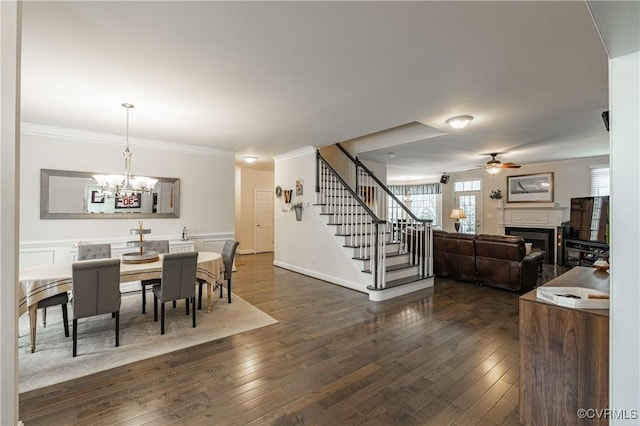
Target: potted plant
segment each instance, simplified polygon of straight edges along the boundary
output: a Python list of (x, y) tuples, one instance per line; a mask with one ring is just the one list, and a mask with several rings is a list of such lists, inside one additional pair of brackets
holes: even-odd
[(302, 217), (303, 206), (303, 202), (299, 201), (292, 203), (290, 210), (295, 212), (297, 221), (301, 221)]
[(502, 207), (503, 206), (503, 202), (502, 200), (503, 196), (500, 189), (496, 189), (491, 191), (490, 196), (491, 199), (498, 200), (498, 207)]

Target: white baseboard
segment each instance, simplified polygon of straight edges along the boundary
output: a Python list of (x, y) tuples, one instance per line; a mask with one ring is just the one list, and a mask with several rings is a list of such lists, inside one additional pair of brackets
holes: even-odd
[(376, 302), (387, 300), (418, 291), (433, 287), (435, 278), (431, 277), (418, 281), (402, 285), (397, 287), (393, 287), (386, 289), (369, 291), (369, 300)]
[(315, 278), (353, 290), (366, 294), (370, 293), (366, 288), (365, 284), (348, 281), (341, 278), (311, 270), (279, 261), (274, 260), (273, 264), (276, 266)]

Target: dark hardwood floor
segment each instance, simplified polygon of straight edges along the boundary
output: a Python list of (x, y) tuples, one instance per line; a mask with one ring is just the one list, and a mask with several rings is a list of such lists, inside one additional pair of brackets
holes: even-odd
[[(234, 293), (276, 318), (278, 324), (151, 359), (81, 379), (20, 395), (20, 418), (27, 425), (114, 424), (263, 425), (311, 424), (316, 425), (423, 425), (518, 424), (518, 388), (519, 366), (518, 329), (518, 294), (436, 278), (435, 288), (385, 302), (369, 302), (366, 295), (272, 266), (273, 254), (236, 256), (237, 271), (234, 275)], [(545, 266), (544, 281), (560, 271)], [(226, 303), (226, 299), (216, 299), (216, 303)]]

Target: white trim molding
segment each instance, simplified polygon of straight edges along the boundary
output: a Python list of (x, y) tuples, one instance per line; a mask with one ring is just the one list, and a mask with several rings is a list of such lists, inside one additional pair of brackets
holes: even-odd
[[(122, 146), (123, 142), (122, 136), (96, 132), (64, 128), (23, 122), (20, 131), (22, 135), (33, 135), (59, 138), (67, 140)], [(131, 137), (129, 141), (132, 147), (142, 148), (165, 151), (183, 152), (183, 153), (235, 159), (235, 153), (229, 150), (171, 142)]]
[(512, 202), (502, 207), (498, 207), (499, 221), (499, 226), (503, 228), (507, 226), (534, 227), (559, 227), (565, 220), (565, 213), (569, 207), (560, 205), (556, 203), (549, 203), (514, 205)]
[(316, 148), (312, 146), (308, 146), (298, 149), (272, 157), (275, 163), (276, 162), (287, 160), (303, 156), (316, 152)]

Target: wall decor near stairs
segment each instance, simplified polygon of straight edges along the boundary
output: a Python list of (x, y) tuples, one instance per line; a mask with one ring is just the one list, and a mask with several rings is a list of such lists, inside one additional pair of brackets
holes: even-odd
[(284, 203), (286, 204), (290, 204), (293, 191), (294, 190), (284, 190), (283, 195), (284, 193)]
[[(316, 157), (316, 185), (317, 201), (315, 205), (326, 224), (336, 238), (341, 239), (344, 247), (352, 250), (352, 261), (360, 263), (362, 273), (371, 275), (371, 283), (368, 287), (370, 300), (382, 300), (433, 286), (433, 243), (431, 221), (418, 219), (400, 200), (361, 163), (343, 150), (355, 166), (355, 188), (350, 187), (345, 180), (327, 161), (318, 150)], [(393, 208), (388, 208), (388, 201)]]

